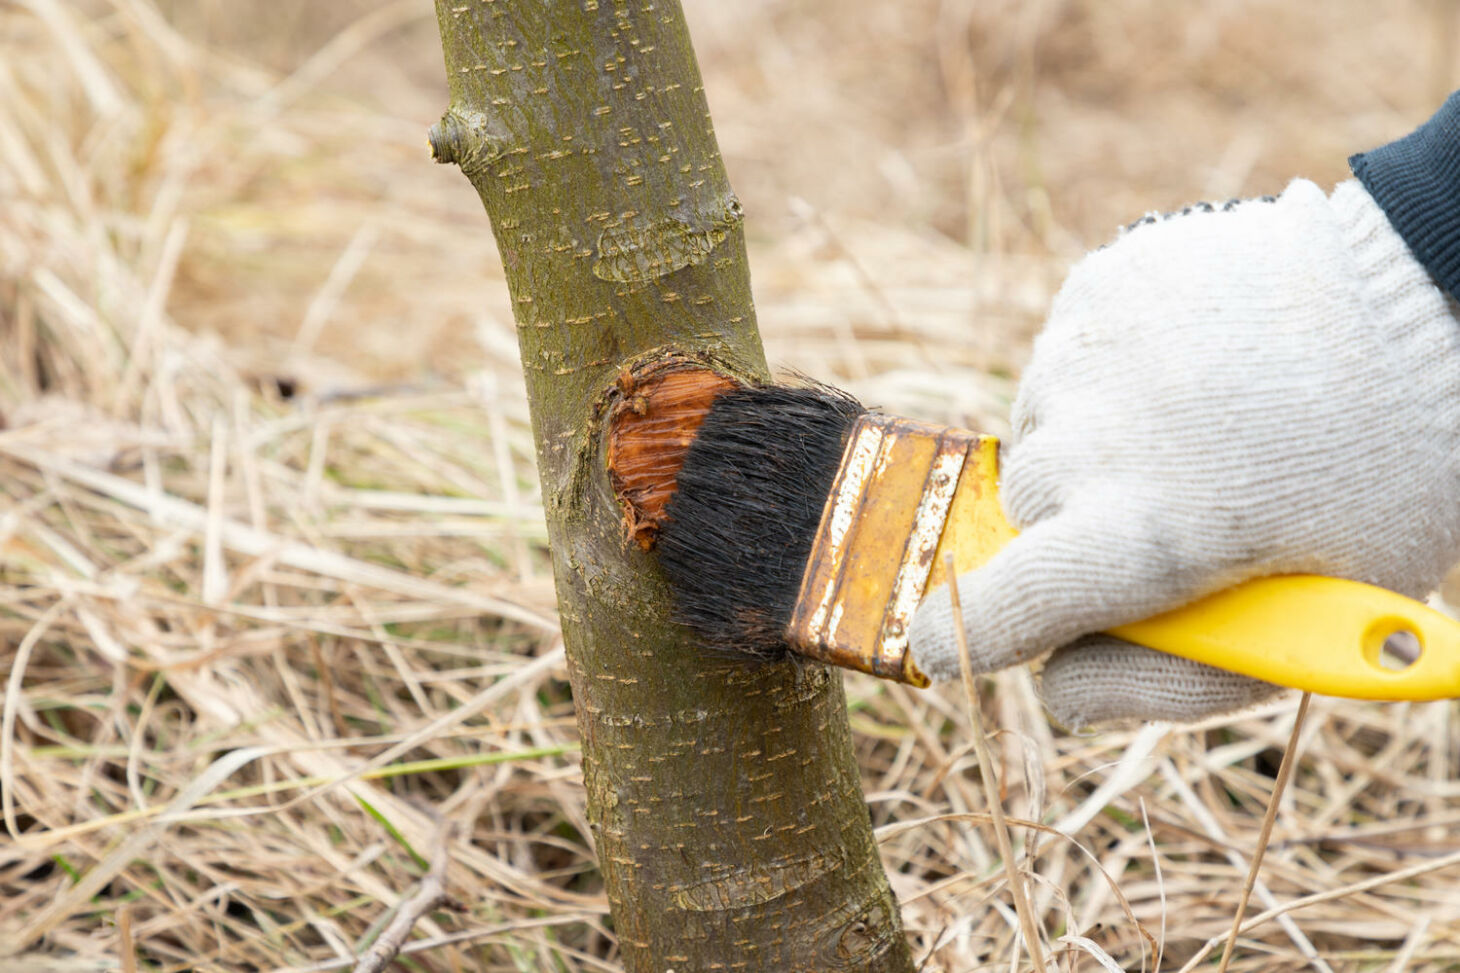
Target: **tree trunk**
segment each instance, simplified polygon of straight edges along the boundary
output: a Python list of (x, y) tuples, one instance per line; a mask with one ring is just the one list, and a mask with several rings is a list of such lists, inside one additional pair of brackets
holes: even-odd
[(764, 375), (765, 364), (754, 319), (739, 206), (723, 170), (682, 12), (674, 0), (436, 0), (452, 104), (430, 135), (436, 159), (459, 164), (484, 201), (506, 267), (531, 405), (565, 642), (583, 746), (589, 813), (625, 966), (630, 971), (912, 970), (909, 952), (873, 837), (850, 741), (840, 676), (820, 666), (785, 664), (750, 667), (708, 663), (690, 634), (667, 620), (667, 595), (650, 556), (630, 544), (605, 474), (601, 421), (622, 372), (674, 353), (701, 357), (732, 373)]

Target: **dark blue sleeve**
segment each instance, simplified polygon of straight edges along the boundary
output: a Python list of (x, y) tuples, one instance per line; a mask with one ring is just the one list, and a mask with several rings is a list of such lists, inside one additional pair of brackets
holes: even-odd
[(1453, 296), (1460, 300), (1460, 92), (1454, 93), (1431, 119), (1407, 136), (1373, 151), (1352, 156), (1349, 160), (1352, 171), (1384, 211), (1392, 225), (1433, 278)]

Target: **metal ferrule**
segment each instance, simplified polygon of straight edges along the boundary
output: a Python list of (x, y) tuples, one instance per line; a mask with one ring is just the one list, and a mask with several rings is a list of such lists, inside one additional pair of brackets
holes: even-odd
[(817, 532), (788, 634), (793, 649), (804, 656), (917, 686), (928, 685), (927, 677), (915, 667), (908, 651), (908, 630), (914, 613), (934, 577), (954, 507), (977, 519), (992, 497), (998, 546), (1007, 541), (1007, 527), (998, 509), (995, 484), (996, 441), (968, 431), (870, 413), (855, 423)]

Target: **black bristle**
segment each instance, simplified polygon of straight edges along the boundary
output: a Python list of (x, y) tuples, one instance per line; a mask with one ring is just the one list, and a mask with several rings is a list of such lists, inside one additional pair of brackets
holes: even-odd
[(847, 394), (823, 386), (810, 385), (743, 387), (722, 394), (715, 401), (687, 453), (657, 541), (658, 558), (676, 597), (676, 618), (692, 627), (714, 653), (776, 660), (788, 651), (784, 638), (825, 502), (838, 470), (850, 428), (865, 409)]

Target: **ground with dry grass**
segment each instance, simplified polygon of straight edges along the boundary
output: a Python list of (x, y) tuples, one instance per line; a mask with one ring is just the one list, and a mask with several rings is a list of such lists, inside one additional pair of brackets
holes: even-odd
[[(348, 969), (449, 842), (448, 906), (419, 922), (403, 969), (615, 970), (617, 953), (591, 851), (510, 314), (495, 249), (475, 196), (457, 172), (429, 164), (423, 133), (447, 103), (432, 10), (424, 0), (367, 0), (303, 5), (187, 0), (30, 0), (0, 7), (0, 802), (0, 969)], [(1141, 211), (1279, 189), (1289, 175), (1341, 179), (1344, 155), (1404, 133), (1457, 84), (1455, 2), (1170, 4), (1149, 0), (692, 1), (687, 4), (730, 174), (746, 205), (761, 320), (771, 358), (909, 414), (999, 429), (1038, 318), (1069, 262)], [(1155, 726), (1083, 737), (1061, 734), (1042, 719), (1029, 674), (995, 677), (985, 702), (1018, 858), (1051, 956), (1063, 968), (1177, 969), (1211, 960), (1234, 914), (1296, 701), (1189, 729)], [(1460, 708), (1357, 704), (1318, 699), (1306, 722), (1234, 969), (1460, 969)], [(869, 805), (917, 953), (928, 970), (1010, 969), (1017, 927), (975, 774), (969, 723), (956, 694), (847, 678)]]

